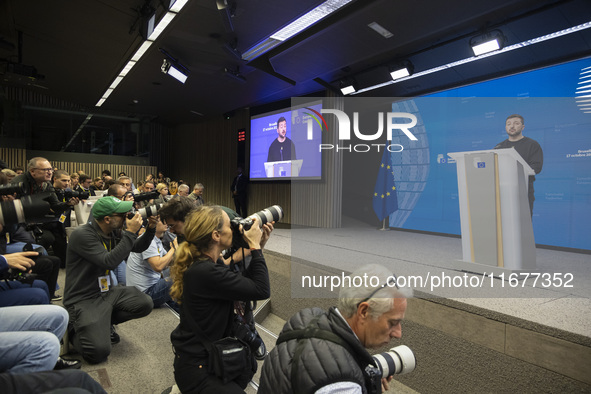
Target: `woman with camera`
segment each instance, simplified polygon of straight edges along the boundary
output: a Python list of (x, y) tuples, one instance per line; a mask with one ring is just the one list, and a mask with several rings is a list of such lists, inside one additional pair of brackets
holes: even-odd
[(261, 250), (273, 229), (272, 224), (268, 223), (261, 229), (256, 222), (248, 231), (243, 231), (242, 226), (237, 229), (248, 244), (252, 254), (252, 260), (244, 275), (228, 269), (221, 258), (221, 252), (232, 246), (233, 232), (228, 214), (219, 206), (201, 206), (189, 214), (185, 221), (184, 234), (187, 240), (179, 246), (174, 264), (171, 269), (173, 280), (171, 295), (181, 305), (180, 324), (170, 335), (175, 352), (175, 380), (182, 393), (242, 393), (256, 370), (256, 362), (250, 351), (246, 350), (244, 359), (227, 363), (214, 358), (216, 346), (234, 336), (242, 337), (238, 333), (245, 329), (236, 321), (235, 301), (259, 300), (268, 298), (270, 294), (268, 270)]

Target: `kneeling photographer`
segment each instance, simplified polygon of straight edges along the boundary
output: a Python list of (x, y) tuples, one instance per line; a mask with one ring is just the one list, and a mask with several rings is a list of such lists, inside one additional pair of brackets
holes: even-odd
[(175, 353), (175, 381), (182, 392), (218, 393), (242, 393), (244, 389), (256, 371), (256, 362), (249, 344), (244, 341), (233, 338), (244, 326), (236, 326), (235, 302), (241, 300), (260, 300), (270, 297), (270, 289), (268, 271), (261, 249), (273, 230), (272, 221), (260, 227), (258, 217), (247, 231), (240, 226), (242, 236), (252, 254), (252, 260), (243, 275), (229, 269), (221, 260), (221, 252), (231, 247), (233, 242), (233, 232), (228, 214), (219, 206), (202, 206), (190, 212), (184, 223), (185, 242), (180, 245), (171, 271), (173, 279), (171, 295), (181, 306), (180, 325), (170, 334)]
[(345, 280), (339, 293), (338, 308), (332, 307), (327, 311), (317, 308), (307, 308), (298, 312), (286, 322), (277, 340), (275, 348), (269, 353), (262, 368), (258, 393), (359, 393), (378, 394), (387, 390), (394, 374), (403, 374), (413, 371), (416, 363), (414, 355), (408, 347), (400, 346), (372, 357), (366, 349), (378, 348), (386, 345), (394, 338), (402, 338), (401, 323), (405, 315), (408, 297), (412, 295), (411, 289), (399, 289), (395, 277), (388, 268), (375, 264), (359, 267), (350, 275), (348, 284)]

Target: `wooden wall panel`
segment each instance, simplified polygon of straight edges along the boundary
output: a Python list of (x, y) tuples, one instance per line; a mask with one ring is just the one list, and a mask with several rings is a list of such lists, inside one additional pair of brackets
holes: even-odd
[(25, 169), (27, 164), (26, 153), (26, 149), (21, 149), (5, 147), (0, 147), (0, 160), (2, 160), (7, 164), (8, 168), (12, 169), (18, 167)]
[[(144, 180), (147, 174), (156, 174), (157, 170), (156, 166), (147, 166), (120, 164), (96, 163), (97, 155), (89, 155), (89, 162), (74, 162), (50, 160), (51, 165), (60, 169), (65, 170), (71, 173), (80, 170), (94, 178), (99, 177), (104, 169), (108, 169), (115, 179), (119, 172), (123, 171), (134, 180)], [(25, 149), (8, 148), (0, 147), (0, 158), (6, 162), (9, 168), (20, 167), (26, 170), (28, 161), (27, 152)]]

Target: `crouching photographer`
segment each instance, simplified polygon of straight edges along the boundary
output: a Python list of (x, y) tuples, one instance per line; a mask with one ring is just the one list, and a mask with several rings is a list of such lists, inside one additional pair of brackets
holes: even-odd
[(411, 350), (404, 345), (372, 357), (366, 349), (378, 348), (388, 344), (392, 338), (402, 338), (401, 323), (405, 315), (408, 297), (412, 296), (411, 289), (399, 289), (395, 277), (388, 268), (375, 264), (359, 267), (344, 284), (339, 293), (338, 308), (332, 307), (327, 311), (317, 308), (302, 309), (288, 320), (278, 338), (275, 347), (266, 358), (262, 370), (258, 393), (359, 393), (378, 394), (387, 390), (394, 374), (408, 373), (414, 369), (416, 361)]
[(236, 337), (242, 326), (236, 326), (235, 303), (239, 300), (260, 300), (270, 297), (270, 289), (268, 271), (261, 249), (273, 230), (272, 221), (260, 227), (257, 221), (247, 230), (240, 228), (242, 237), (247, 244), (253, 258), (243, 274), (230, 270), (221, 259), (221, 252), (231, 247), (233, 242), (233, 232), (228, 214), (219, 206), (200, 206), (187, 216), (184, 223), (184, 234), (186, 239), (177, 250), (174, 264), (171, 269), (173, 280), (171, 295), (181, 306), (180, 323), (171, 335), (175, 356), (174, 366), (176, 383), (182, 392), (214, 393), (242, 393), (244, 389), (256, 371), (257, 366), (250, 345)]

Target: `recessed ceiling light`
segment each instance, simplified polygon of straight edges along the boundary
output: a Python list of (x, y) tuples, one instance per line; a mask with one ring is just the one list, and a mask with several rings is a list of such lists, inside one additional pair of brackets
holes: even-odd
[(385, 38), (389, 38), (393, 36), (393, 34), (382, 26), (376, 22), (373, 22), (367, 25), (369, 27)]

